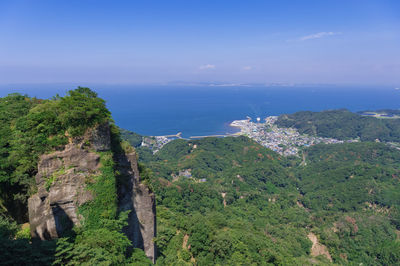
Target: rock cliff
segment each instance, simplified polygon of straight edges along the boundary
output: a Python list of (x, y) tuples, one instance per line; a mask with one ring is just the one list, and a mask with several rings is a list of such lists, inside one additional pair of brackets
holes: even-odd
[[(83, 218), (78, 213), (78, 207), (94, 198), (86, 186), (87, 177), (100, 174), (100, 156), (95, 152), (111, 150), (110, 131), (108, 124), (104, 124), (87, 131), (82, 137), (70, 139), (70, 143), (65, 146), (63, 150), (53, 152), (49, 154), (45, 154), (40, 157), (38, 165), (38, 172), (35, 178), (37, 186), (37, 192), (28, 199), (29, 218), (32, 237), (46, 240), (60, 237), (75, 225), (79, 225)], [(118, 198), (120, 211), (130, 210), (128, 225), (125, 232), (132, 242), (133, 247), (142, 248), (150, 259), (154, 262), (155, 258), (155, 247), (153, 240), (156, 234), (155, 200), (153, 195), (145, 185), (140, 182), (140, 177), (135, 152), (119, 154), (114, 157), (119, 168), (123, 182), (118, 181)]]
[(64, 150), (41, 156), (38, 166), (38, 172), (35, 178), (38, 189), (38, 192), (30, 197), (28, 201), (29, 216), (32, 238), (53, 239), (61, 236), (63, 232), (69, 229), (75, 224), (79, 224), (79, 219), (77, 209), (78, 207), (92, 198), (90, 192), (85, 189), (85, 181), (88, 175), (97, 174), (100, 159), (98, 155), (87, 151), (78, 147), (74, 144), (68, 144)]
[(141, 183), (137, 161), (136, 153), (133, 151), (130, 153), (121, 155), (118, 159), (119, 170), (121, 174), (121, 184), (118, 191), (119, 199), (119, 211), (130, 211), (129, 218), (129, 226), (125, 228), (125, 232), (130, 240), (133, 242), (133, 246), (143, 249), (147, 257), (149, 257), (154, 263), (156, 256), (156, 248), (153, 239), (156, 235), (156, 220), (155, 199), (154, 194), (150, 191), (148, 187)]

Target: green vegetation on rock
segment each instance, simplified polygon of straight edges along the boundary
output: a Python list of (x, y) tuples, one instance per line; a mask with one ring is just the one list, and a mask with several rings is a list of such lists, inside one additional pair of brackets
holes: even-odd
[(110, 120), (110, 114), (105, 105), (104, 100), (98, 98), (96, 93), (87, 88), (80, 87), (75, 90), (69, 91), (65, 97), (55, 97), (49, 100), (41, 100), (18, 94), (12, 94), (0, 99), (0, 151), (0, 201), (9, 214), (21, 221), (27, 218), (22, 214), (26, 213), (26, 199), (36, 190), (33, 177), (37, 170), (37, 162), (40, 155), (63, 146), (68, 142), (68, 137), (82, 135), (86, 129)]
[[(63, 97), (58, 96), (48, 100), (41, 100), (17, 94), (13, 94), (0, 99), (0, 160), (0, 250), (0, 264), (15, 265), (133, 265), (145, 265), (150, 263), (142, 250), (132, 249), (130, 240), (122, 232), (122, 228), (127, 225), (128, 212), (117, 213), (117, 176), (114, 160), (115, 153), (122, 152), (124, 144), (119, 138), (118, 128), (111, 124), (111, 136), (114, 146), (112, 151), (100, 152), (100, 162), (101, 166), (99, 175), (87, 173), (87, 189), (91, 192), (93, 199), (80, 206), (81, 224), (76, 226), (62, 238), (50, 241), (30, 240), (29, 227), (19, 227), (15, 221), (22, 223), (27, 222), (27, 198), (36, 191), (35, 178), (39, 156), (60, 149), (72, 139), (82, 138), (86, 131), (98, 125), (111, 122), (110, 113), (105, 106), (104, 100), (98, 98), (96, 93), (87, 88), (80, 88), (70, 91)], [(62, 167), (45, 180), (45, 188), (49, 191), (51, 187), (68, 169)], [(59, 223), (71, 223), (65, 215), (66, 220)], [(85, 143), (88, 149), (91, 143)]]

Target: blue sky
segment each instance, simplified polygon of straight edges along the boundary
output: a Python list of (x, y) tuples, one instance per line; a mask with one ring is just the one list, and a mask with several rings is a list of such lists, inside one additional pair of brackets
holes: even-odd
[(342, 84), (376, 84), (400, 86), (400, 1), (371, 0), (324, 0), (316, 1), (306, 0), (278, 1), (236, 0), (128, 1), (70, 0), (46, 1), (42, 0), (22, 1), (1, 0), (0, 5), (0, 84), (23, 83), (55, 83), (59, 82), (128, 84), (161, 83), (173, 81), (199, 82), (258, 83), (319, 83)]

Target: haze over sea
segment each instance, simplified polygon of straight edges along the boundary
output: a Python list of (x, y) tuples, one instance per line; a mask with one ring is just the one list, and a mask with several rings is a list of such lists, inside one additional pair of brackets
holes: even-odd
[[(277, 115), (305, 110), (318, 111), (330, 109), (346, 108), (353, 111), (384, 109), (400, 109), (400, 91), (392, 87), (340, 86), (307, 86), (281, 87), (207, 86), (138, 86), (92, 85), (91, 88), (98, 92), (100, 97), (105, 99), (115, 121), (118, 126), (144, 135), (164, 135), (182, 132), (183, 137), (223, 134), (236, 130), (228, 126), (233, 120), (246, 119), (246, 116), (264, 118), (271, 115)], [(77, 87), (62, 85), (1, 85), (0, 90), (1, 97), (13, 92), (18, 92), (41, 98), (49, 98), (58, 93), (63, 96), (67, 89)]]

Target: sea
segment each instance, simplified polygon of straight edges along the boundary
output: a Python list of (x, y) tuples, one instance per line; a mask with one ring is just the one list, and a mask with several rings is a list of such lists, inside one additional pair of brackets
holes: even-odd
[[(358, 111), (384, 109), (400, 109), (400, 90), (393, 87), (381, 86), (328, 86), (324, 85), (296, 86), (192, 86), (178, 85), (174, 86), (124, 85), (97, 85), (89, 86), (105, 100), (115, 122), (119, 127), (145, 135), (153, 136), (170, 135), (182, 132), (182, 137), (216, 135), (236, 132), (237, 129), (229, 126), (232, 121), (250, 117), (255, 120), (258, 116), (262, 120), (268, 116), (291, 113), (304, 110), (317, 111), (345, 108), (354, 112)], [(77, 86), (62, 84), (25, 84), (21, 85), (0, 85), (0, 97), (16, 92), (39, 98), (50, 98), (56, 94), (64, 95), (68, 89), (72, 89)]]

